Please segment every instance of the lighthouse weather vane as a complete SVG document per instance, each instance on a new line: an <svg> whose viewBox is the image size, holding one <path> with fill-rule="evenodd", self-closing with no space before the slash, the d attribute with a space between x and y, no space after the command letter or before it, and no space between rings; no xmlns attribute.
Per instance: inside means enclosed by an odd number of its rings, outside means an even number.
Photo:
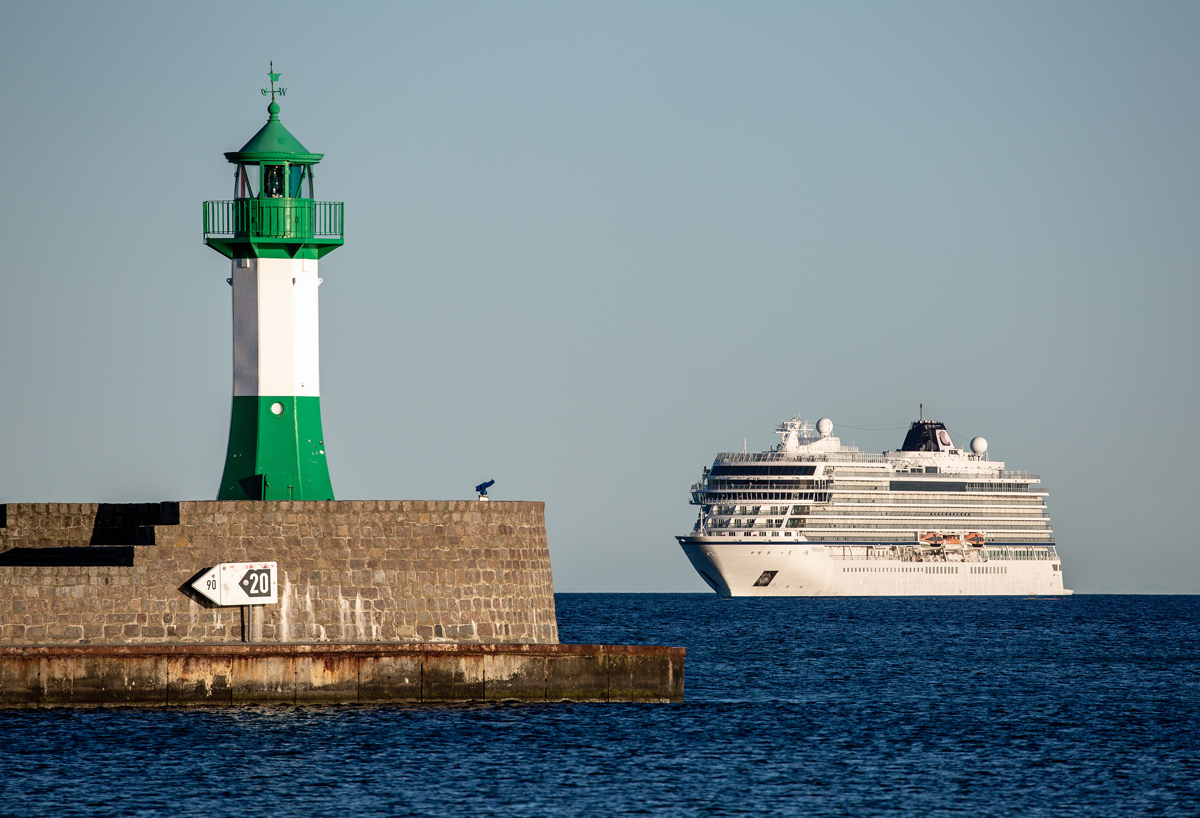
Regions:
<svg viewBox="0 0 1200 818"><path fill-rule="evenodd" d="M271 89L260 89L264 96L270 94L272 101L274 101L276 93L280 96L286 95L286 88L281 87L276 89L274 85L279 79L281 74L273 71L273 61L270 61L270 67L269 76L271 83Z"/></svg>

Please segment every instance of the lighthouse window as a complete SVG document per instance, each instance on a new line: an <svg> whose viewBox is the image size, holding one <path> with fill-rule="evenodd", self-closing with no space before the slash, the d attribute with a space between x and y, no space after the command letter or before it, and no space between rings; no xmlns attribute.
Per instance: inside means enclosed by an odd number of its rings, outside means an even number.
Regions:
<svg viewBox="0 0 1200 818"><path fill-rule="evenodd" d="M280 198L284 196L284 166L280 165L265 165L264 170L262 189L262 195L265 197Z"/></svg>
<svg viewBox="0 0 1200 818"><path fill-rule="evenodd" d="M257 170L257 166L251 165L239 164L237 174L235 178L235 198L255 198L253 178L251 174Z"/></svg>
<svg viewBox="0 0 1200 818"><path fill-rule="evenodd" d="M305 166L301 165L289 166L288 183L289 197L298 199L301 195L301 187L303 179L305 175Z"/></svg>

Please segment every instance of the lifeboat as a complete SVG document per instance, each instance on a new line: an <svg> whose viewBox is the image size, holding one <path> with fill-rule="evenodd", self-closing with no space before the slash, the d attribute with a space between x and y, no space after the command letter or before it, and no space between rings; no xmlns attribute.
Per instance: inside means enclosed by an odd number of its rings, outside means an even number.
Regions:
<svg viewBox="0 0 1200 818"><path fill-rule="evenodd" d="M962 540L957 536L951 535L944 538L944 545L949 546L953 545L956 546L962 546Z"/></svg>
<svg viewBox="0 0 1200 818"><path fill-rule="evenodd" d="M975 547L982 547L984 544L984 538L981 533L973 532L966 535L965 539L967 543Z"/></svg>
<svg viewBox="0 0 1200 818"><path fill-rule="evenodd" d="M933 546L940 546L943 541L943 536L936 532L930 532L920 538L919 542Z"/></svg>

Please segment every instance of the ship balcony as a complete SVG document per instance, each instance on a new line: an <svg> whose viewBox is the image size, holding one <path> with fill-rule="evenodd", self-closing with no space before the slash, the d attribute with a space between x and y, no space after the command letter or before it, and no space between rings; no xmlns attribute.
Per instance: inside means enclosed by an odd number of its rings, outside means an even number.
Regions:
<svg viewBox="0 0 1200 818"><path fill-rule="evenodd" d="M267 197L203 202L203 226L205 243L232 259L238 245L269 246L296 248L307 247L316 249L319 257L344 244L344 203L317 201L299 198Z"/></svg>

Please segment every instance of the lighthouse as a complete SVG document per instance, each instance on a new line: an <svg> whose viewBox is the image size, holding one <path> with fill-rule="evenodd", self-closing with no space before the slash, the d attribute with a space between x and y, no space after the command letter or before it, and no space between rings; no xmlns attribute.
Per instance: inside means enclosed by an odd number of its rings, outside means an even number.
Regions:
<svg viewBox="0 0 1200 818"><path fill-rule="evenodd" d="M318 301L320 259L343 244L343 203L314 199L314 169L324 155L311 153L282 125L277 97L287 94L271 64L270 81L267 123L239 150L223 154L234 169L233 199L204 202L204 242L231 261L233 348L233 395L227 454L217 500L334 500L328 469L320 408Z"/></svg>

